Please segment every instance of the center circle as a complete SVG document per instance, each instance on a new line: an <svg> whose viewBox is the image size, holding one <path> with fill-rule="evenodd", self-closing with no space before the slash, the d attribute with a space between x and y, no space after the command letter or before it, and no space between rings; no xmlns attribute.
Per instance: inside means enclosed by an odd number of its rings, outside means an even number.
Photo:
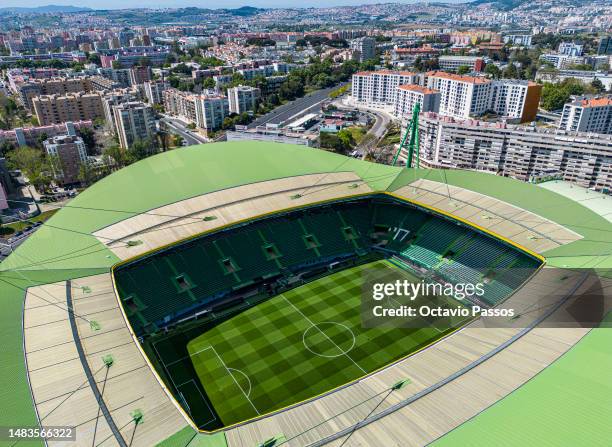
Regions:
<svg viewBox="0 0 612 447"><path fill-rule="evenodd" d="M304 331L303 336L303 343L306 349L315 355L326 358L336 358L346 354L352 350L356 342L355 336L351 329L344 324L331 321L318 323L313 325ZM338 352L334 354L328 354L318 351L316 346L309 346L308 340L310 336L311 341L313 337L321 337L327 339L335 346L332 348ZM340 332L348 333L345 341L338 344L337 345L326 331L331 332L331 330L337 332L339 327ZM336 329L332 329L335 325Z"/></svg>

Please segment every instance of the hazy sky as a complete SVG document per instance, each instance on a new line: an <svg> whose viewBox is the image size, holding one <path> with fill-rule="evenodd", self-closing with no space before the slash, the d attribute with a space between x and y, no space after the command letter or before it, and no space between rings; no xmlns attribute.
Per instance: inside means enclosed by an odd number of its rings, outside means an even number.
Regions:
<svg viewBox="0 0 612 447"><path fill-rule="evenodd" d="M195 6L205 8L224 8L222 7L234 8L246 5L260 7L323 7L343 5L354 5L395 2L398 3L413 3L417 0L294 0L229 0L215 1L205 0L201 1L193 0L161 0L157 1L137 0L107 0L103 1L97 0L31 0L27 1L19 0L1 0L0 7L9 7L13 6L28 7L32 7L51 4L58 5L71 5L102 9L114 9L136 7L176 7ZM467 0L445 0L449 3L458 3Z"/></svg>

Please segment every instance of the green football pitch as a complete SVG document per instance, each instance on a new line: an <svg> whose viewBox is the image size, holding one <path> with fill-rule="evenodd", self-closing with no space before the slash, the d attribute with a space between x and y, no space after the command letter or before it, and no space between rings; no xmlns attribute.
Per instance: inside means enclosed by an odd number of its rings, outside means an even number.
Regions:
<svg viewBox="0 0 612 447"><path fill-rule="evenodd" d="M386 261L378 261L335 273L276 296L237 315L191 340L186 347L200 382L224 426L235 424L308 399L346 384L410 354L450 332L448 328L434 321L432 326L421 328L362 328L360 310L363 277L366 269L396 269L413 282L418 278Z"/></svg>

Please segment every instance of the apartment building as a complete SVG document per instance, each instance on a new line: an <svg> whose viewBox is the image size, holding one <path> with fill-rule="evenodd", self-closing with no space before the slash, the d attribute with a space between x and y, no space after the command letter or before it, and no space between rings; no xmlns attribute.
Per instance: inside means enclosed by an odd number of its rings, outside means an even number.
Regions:
<svg viewBox="0 0 612 447"><path fill-rule="evenodd" d="M395 104L398 90L397 89L400 85L415 84L420 84L420 79L419 74L405 71L381 70L377 71L370 71L358 72L352 76L352 96L355 101L374 106L379 105L391 105Z"/></svg>
<svg viewBox="0 0 612 447"><path fill-rule="evenodd" d="M602 82L603 85L606 90L612 90L612 74L610 74L605 71L593 71L571 70L561 70L555 71L543 70L539 70L536 74L536 81L551 82L560 82L569 78L573 78L587 84L592 82L596 79Z"/></svg>
<svg viewBox="0 0 612 447"><path fill-rule="evenodd" d="M509 35L504 35L503 40L504 43L507 44L523 46L531 46L532 42L532 34L507 34Z"/></svg>
<svg viewBox="0 0 612 447"><path fill-rule="evenodd" d="M56 182L63 185L72 184L79 182L80 165L87 162L87 156L86 147L83 141L80 137L72 135L60 135L44 141L43 145L48 155L52 156L52 167Z"/></svg>
<svg viewBox="0 0 612 447"><path fill-rule="evenodd" d="M531 81L507 79L497 80L492 82L492 88L489 109L499 115L512 120L520 120L520 122L527 122L534 121L537 115L539 102L542 92L543 86Z"/></svg>
<svg viewBox="0 0 612 447"><path fill-rule="evenodd" d="M398 87L397 98L395 104L394 112L395 116L404 120L411 120L413 109L417 103L420 104L420 112L438 112L440 104L440 92L417 85L402 85Z"/></svg>
<svg viewBox="0 0 612 447"><path fill-rule="evenodd" d="M130 69L124 69L102 68L98 68L94 71L101 76L116 82L120 84L120 87L124 88L128 87L132 85L130 74L131 74Z"/></svg>
<svg viewBox="0 0 612 447"><path fill-rule="evenodd" d="M186 92L183 92L173 88L169 88L162 93L164 106L166 113L179 117L185 121L191 123L196 123L196 105L195 105L198 95L190 94Z"/></svg>
<svg viewBox="0 0 612 447"><path fill-rule="evenodd" d="M430 72L426 74L426 86L430 89L436 90L440 92L440 114L460 118L466 118L473 116L481 115L489 109L489 105L492 92L492 81L482 77L463 76L442 72Z"/></svg>
<svg viewBox="0 0 612 447"><path fill-rule="evenodd" d="M221 128L224 118L230 115L229 108L229 102L227 97L219 95L217 96L210 95L208 96L200 96L196 102L196 114L197 118L196 123L197 126L208 131Z"/></svg>
<svg viewBox="0 0 612 447"><path fill-rule="evenodd" d="M105 119L109 127L114 130L116 129L116 125L114 111L113 112L114 107L125 103L139 101L140 99L138 89L118 89L104 95L102 99L102 105Z"/></svg>
<svg viewBox="0 0 612 447"><path fill-rule="evenodd" d="M34 79L15 85L18 97L23 106L32 111L33 105L33 99L38 96L45 95L61 95L69 93L84 92L89 92L93 90L91 80L87 77L59 77L53 78Z"/></svg>
<svg viewBox="0 0 612 447"><path fill-rule="evenodd" d="M359 58L359 62L363 62L369 60L375 59L376 55L376 39L369 37L361 37L350 42L350 48L358 52Z"/></svg>
<svg viewBox="0 0 612 447"><path fill-rule="evenodd" d="M240 114L244 112L256 110L259 99L261 97L261 93L260 89L249 86L239 85L239 86L227 89L227 93L229 104L229 112L232 113Z"/></svg>
<svg viewBox="0 0 612 447"><path fill-rule="evenodd" d="M99 91L109 91L117 89L122 88L122 83L116 81L102 76L92 76L90 79L92 90Z"/></svg>
<svg viewBox="0 0 612 447"><path fill-rule="evenodd" d="M171 86L168 82L164 81L156 80L158 81L148 81L144 83L144 92L149 104L163 104L163 92Z"/></svg>
<svg viewBox="0 0 612 447"><path fill-rule="evenodd" d="M152 72L150 66L134 66L129 69L130 85L140 85L146 82L151 81L152 77Z"/></svg>
<svg viewBox="0 0 612 447"><path fill-rule="evenodd" d="M169 88L163 92L164 106L167 113L178 117L188 122L195 123L197 127L207 130L215 130L221 127L224 119L230 114L229 109L229 102L227 97L218 95L196 95L183 92L173 88Z"/></svg>
<svg viewBox="0 0 612 447"><path fill-rule="evenodd" d="M608 192L612 189L612 136L556 130L534 127L485 122L473 120L459 120L432 113L422 114L419 121L420 149L419 155L422 166L449 168L472 169L494 173L527 181L544 173L555 173L565 180L585 187Z"/></svg>
<svg viewBox="0 0 612 447"><path fill-rule="evenodd" d="M125 149L129 149L135 141L148 139L154 141L156 130L155 114L152 107L141 102L127 102L113 107L113 112L116 132L119 140L120 146Z"/></svg>
<svg viewBox="0 0 612 447"><path fill-rule="evenodd" d="M570 131L587 132L606 134L612 134L612 96L602 96L598 97L582 97L576 98L571 102L565 104L559 124L559 129Z"/></svg>
<svg viewBox="0 0 612 447"><path fill-rule="evenodd" d="M439 66L441 70L456 71L459 67L464 66L469 67L471 71L479 72L483 71L486 65L484 61L481 57L472 56L448 55L443 55L438 58Z"/></svg>
<svg viewBox="0 0 612 447"><path fill-rule="evenodd" d="M98 93L90 93L81 92L77 93L69 93L65 95L46 95L37 97L33 99L33 104L34 112L40 124L45 125L70 121L76 121L93 120L104 117L102 102L102 96Z"/></svg>
<svg viewBox="0 0 612 447"><path fill-rule="evenodd" d="M552 53L545 53L540 55L539 59L543 61L547 62L556 68L560 70L568 69L573 65L582 64L585 62L585 58L582 56L571 55Z"/></svg>
<svg viewBox="0 0 612 447"><path fill-rule="evenodd" d="M579 43L571 42L560 42L558 49L558 53L562 55L571 56L582 56L583 54L584 45Z"/></svg>
<svg viewBox="0 0 612 447"><path fill-rule="evenodd" d="M45 135L48 138L60 135L76 135L77 130L84 128L91 128L93 125L91 121L86 121L70 122L65 123L23 128L16 128L8 130L0 130L0 143L6 142L15 146L34 146L39 143L41 136Z"/></svg>
<svg viewBox="0 0 612 447"><path fill-rule="evenodd" d="M424 81L428 88L437 90L441 93L440 114L460 118L465 118L482 115L486 112L492 112L505 118L522 122L533 121L536 117L542 86L530 81L506 79L498 80L491 80L481 77L464 76L440 72L428 72Z"/></svg>

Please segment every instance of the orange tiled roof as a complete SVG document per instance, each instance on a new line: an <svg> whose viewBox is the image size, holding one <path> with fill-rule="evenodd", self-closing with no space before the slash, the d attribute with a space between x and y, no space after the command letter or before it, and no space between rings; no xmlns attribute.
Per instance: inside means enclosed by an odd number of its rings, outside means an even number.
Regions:
<svg viewBox="0 0 612 447"><path fill-rule="evenodd" d="M580 102L583 107L595 107L612 106L612 97L596 97L598 98L594 98L584 99Z"/></svg>
<svg viewBox="0 0 612 447"><path fill-rule="evenodd" d="M492 82L487 79L482 77L478 77L449 73L442 71L434 71L426 73L430 77L435 77L453 80L455 81L468 83L479 84L484 84Z"/></svg>
<svg viewBox="0 0 612 447"><path fill-rule="evenodd" d="M410 91L414 91L419 92L425 94L431 94L438 93L438 91L417 85L412 84L408 84L406 85L401 85L400 84L399 89Z"/></svg>

